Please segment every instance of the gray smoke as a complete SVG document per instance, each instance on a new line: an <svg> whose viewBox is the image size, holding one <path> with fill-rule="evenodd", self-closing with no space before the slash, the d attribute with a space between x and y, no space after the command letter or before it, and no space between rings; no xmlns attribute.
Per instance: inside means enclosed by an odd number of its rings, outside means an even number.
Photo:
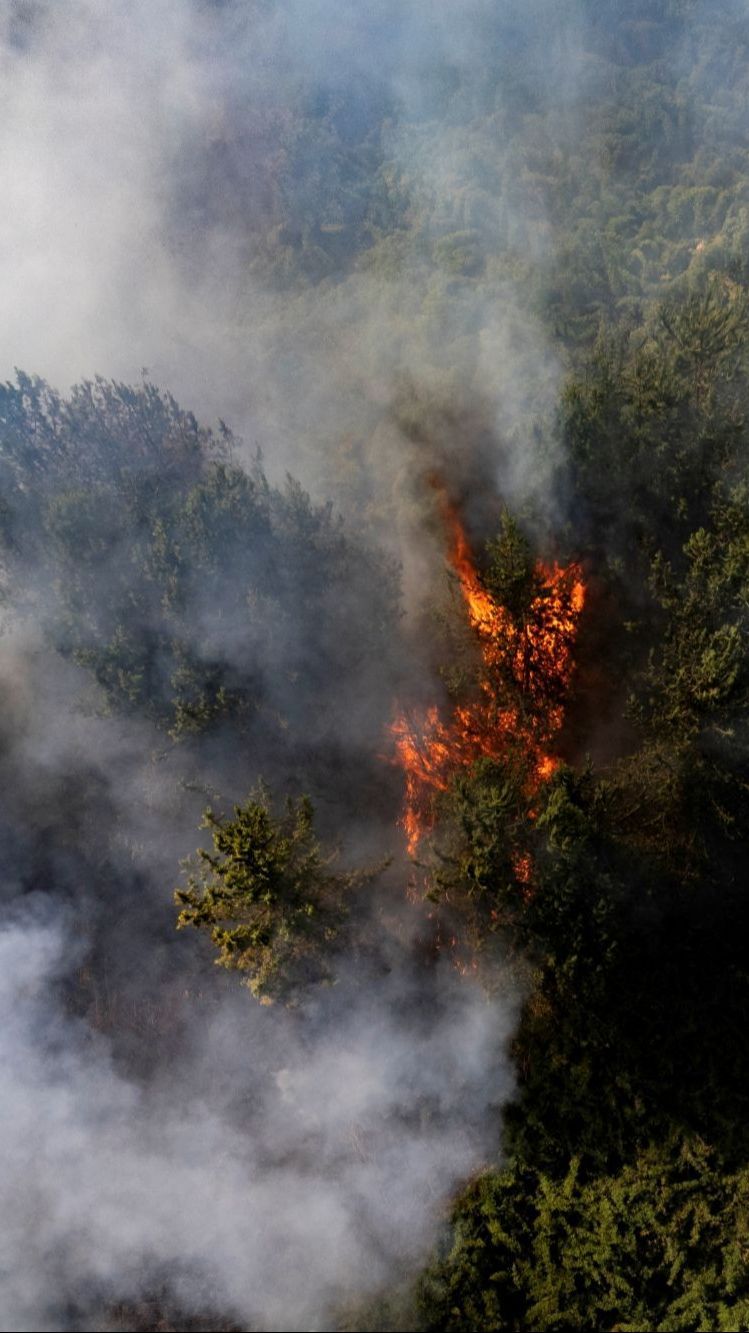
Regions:
<svg viewBox="0 0 749 1333"><path fill-rule="evenodd" d="M553 88L565 112L559 135L574 134L574 23L555 44L530 12L520 24L515 5L468 0L438 15L429 4L359 6L335 0L309 5L243 4L172 0L160 5L75 0L71 5L9 5L5 19L0 160L8 189L0 232L0 268L6 305L0 336L0 369L22 365L64 387L95 371L132 381L143 367L205 417L224 416L251 447L261 444L272 478L289 466L319 496L341 493L341 443L355 437L362 470L390 520L399 511L396 461L409 447L391 409L403 377L444 400L456 392L483 398L498 448L493 483L505 491L548 497L549 473L525 427L530 408L548 416L557 400L560 370L538 325L520 307L510 279L479 272L489 236L542 264L551 242L542 212L532 217L509 161L500 180L482 180L486 166L465 148L465 107L454 117L445 88L481 63L487 41L506 56L508 82L520 36L540 62L526 58L526 74L539 96ZM390 108L384 142L371 149L373 175L387 173L393 213L392 253L372 272L365 255L337 271L334 253L321 275L280 292L266 276L257 236L272 237L278 273L284 233L296 219L322 241L351 238L357 219L338 215L334 195L346 175L324 177L330 144L295 142L287 122L321 90L333 104L341 137L368 142L358 122ZM460 247L477 250L476 279L455 283L455 263L468 265ZM403 212L425 210L425 230L407 244ZM413 529L406 516L394 542L409 560ZM468 446L455 439L456 466ZM497 135L503 134L500 84Z"/></svg>
<svg viewBox="0 0 749 1333"><path fill-rule="evenodd" d="M442 977L436 1014L423 1013L425 1000L392 976L353 1003L333 1004L323 1023L295 1031L293 1021L228 999L203 1025L188 1057L145 1087L127 1079L114 1068L107 1042L82 1023L59 1016L54 984L69 967L77 945L51 903L40 893L0 934L2 1009L3 1224L0 1242L2 1329L69 1328L70 1311L131 1295L167 1273L173 1297L189 1308L215 1309L268 1328L324 1328L336 1304L375 1292L425 1256L443 1196L486 1159L494 1140L499 1103L510 1091L510 1078L500 1053L512 1023L512 1009L489 1004L475 987Z"/></svg>

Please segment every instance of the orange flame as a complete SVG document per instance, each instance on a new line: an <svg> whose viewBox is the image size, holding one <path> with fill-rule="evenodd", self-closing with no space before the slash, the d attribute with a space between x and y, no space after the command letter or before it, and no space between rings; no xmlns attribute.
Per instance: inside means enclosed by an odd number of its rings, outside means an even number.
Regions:
<svg viewBox="0 0 749 1333"><path fill-rule="evenodd" d="M535 565L539 589L520 625L483 585L475 566L470 546L456 510L440 488L440 504L449 539L448 560L457 577L470 624L477 636L485 670L477 702L455 706L451 719L444 721L435 705L416 715L399 714L392 727L397 761L405 773L405 795L402 821L410 856L432 824L432 795L447 789L454 774L483 756L499 759L519 744L529 759L529 800L560 764L552 749L563 722L565 697L573 666L572 654L579 617L584 605L585 591L579 566ZM532 873L528 857L518 859L517 878L528 885ZM515 686L510 692L500 688L501 677Z"/></svg>

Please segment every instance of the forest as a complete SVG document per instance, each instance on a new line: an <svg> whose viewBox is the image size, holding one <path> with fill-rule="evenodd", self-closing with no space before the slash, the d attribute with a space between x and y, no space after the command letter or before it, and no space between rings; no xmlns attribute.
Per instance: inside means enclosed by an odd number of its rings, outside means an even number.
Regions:
<svg viewBox="0 0 749 1333"><path fill-rule="evenodd" d="M0 32L9 103L0 154L13 176L0 392L0 708L4 1164L0 1165L0 1329L448 1331L749 1330L749 364L749 15L740 0L462 0L441 16L429 4L170 0L163 11L77 0L68 26L45 0L10 4Z"/></svg>

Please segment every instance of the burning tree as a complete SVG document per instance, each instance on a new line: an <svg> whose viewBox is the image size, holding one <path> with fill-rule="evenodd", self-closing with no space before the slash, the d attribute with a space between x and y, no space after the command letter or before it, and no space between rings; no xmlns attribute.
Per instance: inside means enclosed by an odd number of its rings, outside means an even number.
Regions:
<svg viewBox="0 0 749 1333"><path fill-rule="evenodd" d="M529 544L510 514L504 513L497 538L488 544L486 570L480 574L458 513L443 488L438 490L440 507L448 538L448 557L479 652L478 680L470 696L455 703L451 715L444 719L435 705L416 715L401 713L393 725L397 759L405 773L405 806L402 820L411 856L433 824L437 794L447 792L456 776L472 768L480 759L521 772L526 814L530 814L537 789L559 766L553 747L563 724L565 703L573 666L573 646L585 595L579 565L547 564L533 559ZM528 863L518 862L516 870L519 879L528 879Z"/></svg>

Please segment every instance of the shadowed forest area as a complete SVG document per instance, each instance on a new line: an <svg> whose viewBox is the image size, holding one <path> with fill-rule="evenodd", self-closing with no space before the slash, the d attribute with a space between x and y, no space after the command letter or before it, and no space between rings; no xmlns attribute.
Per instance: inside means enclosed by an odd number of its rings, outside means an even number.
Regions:
<svg viewBox="0 0 749 1333"><path fill-rule="evenodd" d="M0 393L0 715L4 1161L0 1234L0 1328L487 1331L749 1329L749 129L749 16L739 0L464 0L438 16L427 3L278 5L275 0L170 0L161 14L76 0L67 25L44 2L11 4L0 26L10 100L0 152L13 180Z"/></svg>

